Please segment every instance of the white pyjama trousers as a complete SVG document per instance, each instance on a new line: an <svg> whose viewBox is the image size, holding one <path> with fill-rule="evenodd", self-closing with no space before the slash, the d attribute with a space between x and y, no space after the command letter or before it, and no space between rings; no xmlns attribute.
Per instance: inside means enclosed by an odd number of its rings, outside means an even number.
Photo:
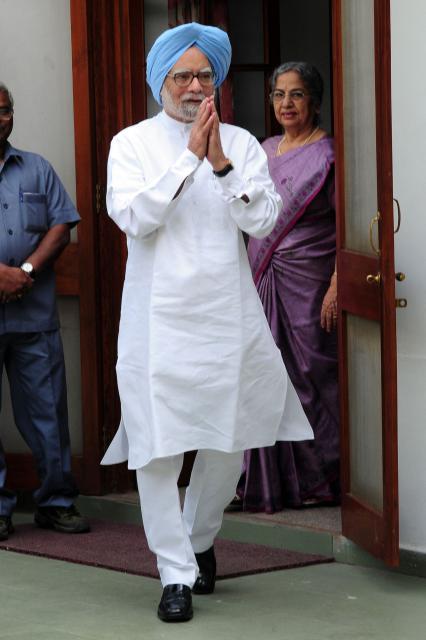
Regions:
<svg viewBox="0 0 426 640"><path fill-rule="evenodd" d="M157 563L163 587L169 584L185 584L192 588L198 574L198 568L194 553L202 553L211 547L222 523L224 510L235 495L235 490L242 470L243 452L227 453L214 450L199 450L196 456L189 484L186 490L183 509L181 509L177 483L183 463L183 454L154 460L136 471L144 528L149 547L157 556Z"/></svg>

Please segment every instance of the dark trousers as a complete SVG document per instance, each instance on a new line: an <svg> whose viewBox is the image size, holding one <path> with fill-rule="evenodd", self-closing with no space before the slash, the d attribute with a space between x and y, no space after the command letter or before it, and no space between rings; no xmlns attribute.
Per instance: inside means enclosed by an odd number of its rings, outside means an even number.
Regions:
<svg viewBox="0 0 426 640"><path fill-rule="evenodd" d="M71 474L71 459L64 360L62 343L59 330L46 332L32 333L11 333L0 335L0 392L3 368L5 368L8 376L15 422L24 440L33 453L41 485L34 493L35 502L40 506L70 506L78 491ZM0 440L0 515L10 515L16 503L16 495L5 488L6 478L6 466L3 446Z"/></svg>

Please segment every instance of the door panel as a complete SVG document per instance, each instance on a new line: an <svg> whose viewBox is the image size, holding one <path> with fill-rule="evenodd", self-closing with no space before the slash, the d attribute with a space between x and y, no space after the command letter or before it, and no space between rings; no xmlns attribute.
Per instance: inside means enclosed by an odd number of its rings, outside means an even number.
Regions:
<svg viewBox="0 0 426 640"><path fill-rule="evenodd" d="M342 0L342 30L345 35L342 42L343 68L344 139L345 159L345 197L346 223L345 244L346 248L367 253L372 252L366 232L369 228L370 221L377 211L376 132L375 78L374 57L374 0L355 1L351 0Z"/></svg>
<svg viewBox="0 0 426 640"><path fill-rule="evenodd" d="M346 318L348 380L350 439L350 494L371 505L379 511L383 512L383 468L382 459L381 354L381 343L380 326L377 322L347 313Z"/></svg>
<svg viewBox="0 0 426 640"><path fill-rule="evenodd" d="M340 351L339 364L341 395L342 444L342 533L391 565L398 565L397 450L395 288L393 232L390 81L389 0L333 0L333 57L335 112L337 211L338 221L337 252L339 326Z"/></svg>

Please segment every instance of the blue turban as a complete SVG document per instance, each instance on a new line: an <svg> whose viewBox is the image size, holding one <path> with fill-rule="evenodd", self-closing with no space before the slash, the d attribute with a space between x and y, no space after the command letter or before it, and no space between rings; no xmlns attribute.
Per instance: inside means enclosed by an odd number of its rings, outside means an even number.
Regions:
<svg viewBox="0 0 426 640"><path fill-rule="evenodd" d="M231 45L227 33L217 27L201 25L194 22L181 25L163 32L154 43L147 57L147 81L157 102L162 105L160 92L167 74L177 61L190 47L195 46L207 57L214 70L216 87L220 86L226 77L231 59Z"/></svg>

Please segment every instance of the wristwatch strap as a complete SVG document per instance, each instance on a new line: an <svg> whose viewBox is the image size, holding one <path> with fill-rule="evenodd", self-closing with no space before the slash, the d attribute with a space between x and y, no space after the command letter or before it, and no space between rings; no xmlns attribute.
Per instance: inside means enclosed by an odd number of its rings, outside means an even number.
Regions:
<svg viewBox="0 0 426 640"><path fill-rule="evenodd" d="M224 177L234 168L232 162L230 161L228 161L224 168L218 171L215 171L213 170L214 175L217 177Z"/></svg>

